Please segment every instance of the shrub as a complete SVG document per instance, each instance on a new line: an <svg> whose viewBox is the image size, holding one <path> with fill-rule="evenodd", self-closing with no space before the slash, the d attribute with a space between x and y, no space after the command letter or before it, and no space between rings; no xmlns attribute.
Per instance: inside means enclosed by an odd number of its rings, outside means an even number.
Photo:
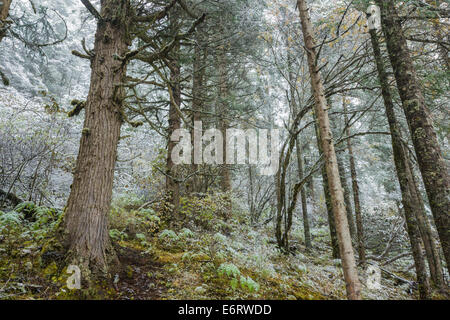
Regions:
<svg viewBox="0 0 450 320"><path fill-rule="evenodd" d="M161 240L167 239L172 240L177 240L178 238L177 234L174 231L166 229L160 233L159 238Z"/></svg>

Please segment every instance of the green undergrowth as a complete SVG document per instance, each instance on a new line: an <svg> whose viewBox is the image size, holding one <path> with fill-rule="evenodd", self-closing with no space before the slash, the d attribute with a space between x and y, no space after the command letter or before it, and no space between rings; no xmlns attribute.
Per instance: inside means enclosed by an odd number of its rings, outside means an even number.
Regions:
<svg viewBox="0 0 450 320"><path fill-rule="evenodd" d="M171 205L162 201L146 206L137 200L113 205L110 214L110 237L120 262L120 267L104 279L94 281L88 289L84 282L81 290L70 290L67 286L68 272L58 231L63 217L62 212L51 208L39 207L32 203L24 203L10 211L0 213L0 299L281 299L306 300L345 299L345 286L340 262L331 258L331 248L324 228L312 231L315 236L313 250L308 251L304 248L301 232L293 232L294 249L292 254L283 254L273 243L273 230L271 226L255 227L250 226L246 212L233 202L232 212L227 211L229 196L217 194L191 198L182 198L179 211L175 212ZM397 288L390 281L384 281L383 298L409 299L403 288ZM363 296L369 299L378 298L378 293L369 291L363 286ZM361 278L364 282L364 275L361 269Z"/></svg>

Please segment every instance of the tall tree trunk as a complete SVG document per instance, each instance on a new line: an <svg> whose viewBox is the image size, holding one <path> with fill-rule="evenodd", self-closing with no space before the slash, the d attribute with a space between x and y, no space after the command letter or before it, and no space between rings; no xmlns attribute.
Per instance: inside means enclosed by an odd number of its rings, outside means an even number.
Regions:
<svg viewBox="0 0 450 320"><path fill-rule="evenodd" d="M166 163L166 188L170 201L174 207L173 209L175 213L178 212L180 199L180 187L178 179L178 172L177 167L174 163L172 157L172 152L178 142L171 141L171 137L175 130L181 129L181 121L179 111L181 107L181 85L180 87L181 69L179 59L179 54L180 46L178 43L174 48L170 58L168 61L168 65L170 72L170 85L169 89L170 101L168 125L168 151ZM177 11L173 11L175 12L169 17L170 21L170 27L172 35L176 35L178 31L178 20Z"/></svg>
<svg viewBox="0 0 450 320"><path fill-rule="evenodd" d="M221 187L223 192L227 192L231 191L231 185L230 166L225 163L227 158L226 153L226 146L227 136L226 132L229 126L229 122L226 118L228 109L228 82L226 64L226 56L225 49L221 48L219 52L219 63L218 67L219 71L219 113L219 128L222 133L223 139L223 158L224 162L221 168L221 177L222 175Z"/></svg>
<svg viewBox="0 0 450 320"><path fill-rule="evenodd" d="M296 78L293 71L293 58L290 49L290 45L289 41L286 41L287 51L288 59L287 57L288 65L289 88L290 96L290 101L292 117L294 120L297 116L299 109L296 100L295 88ZM309 223L307 203L305 186L303 184L300 188L300 192L301 200L303 221L305 242L305 246L308 251L312 248L311 241L311 237ZM300 142L299 136L297 134L296 141L296 150L299 180L303 180L304 176L302 153L302 148Z"/></svg>
<svg viewBox="0 0 450 320"><path fill-rule="evenodd" d="M446 288L442 267L441 259L439 255L439 251L436 245L431 226L426 213L424 203L419 189L416 180L413 170L413 165L408 154L407 150L403 148L407 156L408 164L407 168L411 177L411 194L413 199L416 216L417 221L424 246L432 280L437 287L443 290Z"/></svg>
<svg viewBox="0 0 450 320"><path fill-rule="evenodd" d="M449 178L447 169L425 101L410 54L398 14L397 14L393 0L376 0L381 9L382 26L386 39L390 60L393 67L398 89L416 153L418 162L441 243L443 248L448 270L450 270L450 211Z"/></svg>
<svg viewBox="0 0 450 320"><path fill-rule="evenodd" d="M192 129L191 131L192 145L195 145L194 140L195 136L194 127L195 122L201 121L204 102L203 97L205 69L206 51L203 47L203 35L199 29L196 34L196 43L194 47L193 74L192 99ZM198 174L194 174L191 183L191 192L201 192L201 182ZM199 170L199 165L193 161L192 170L193 174ZM202 135L202 131L197 134Z"/></svg>
<svg viewBox="0 0 450 320"><path fill-rule="evenodd" d="M349 160L351 177L353 194L356 223L357 234L358 248L359 261L364 267L366 260L365 255L364 233L362 215L359 196L359 186L357 178L356 165L351 142L351 138L347 138L347 148L349 155ZM350 137L351 134L349 126L348 128L349 122L347 112L345 97L343 99L343 106L345 117L345 122L347 127L346 132L346 136Z"/></svg>
<svg viewBox="0 0 450 320"><path fill-rule="evenodd" d="M342 158L341 159L342 156L338 154L337 156L338 164L339 171L341 179L341 183L343 187L344 193L344 199L346 207L347 215L347 217L349 225L350 232L352 239L356 239L356 233L354 221L352 212L352 208L350 196L350 189L347 182L346 172L344 164Z"/></svg>
<svg viewBox="0 0 450 320"><path fill-rule="evenodd" d="M316 62L317 55L312 25L305 0L297 0L298 5L310 72L311 84L314 93L315 103L315 112L317 116L327 175L332 202L333 210L340 249L340 253L346 285L348 299L361 299L360 291L361 287L359 280L346 213L343 192L340 180L333 140L330 125L328 114L324 88L320 73L317 67Z"/></svg>
<svg viewBox="0 0 450 320"><path fill-rule="evenodd" d="M309 222L307 205L306 192L305 188L302 184L300 191L302 208L303 224L304 228L305 246L308 251L312 248L311 240L311 236ZM299 177L300 181L304 178L303 162L300 143L298 138L298 136L296 140L297 160Z"/></svg>
<svg viewBox="0 0 450 320"><path fill-rule="evenodd" d="M417 222L423 208L423 204L419 203L417 191L413 182L413 177L407 154L402 142L401 134L395 114L393 102L386 71L384 65L376 30L372 29L370 32L373 49L383 96L386 113L391 134L391 138L395 165L402 195L402 199L407 225L407 230L411 245L420 292L420 296L425 299L429 297L429 288L424 259L421 249ZM431 258L430 269L431 273L436 275L435 264L434 258ZM425 247L432 245L428 243L429 239L424 239ZM429 248L426 255L429 256Z"/></svg>
<svg viewBox="0 0 450 320"><path fill-rule="evenodd" d="M326 168L324 163L321 170L324 196L327 213L327 217L330 231L330 235L332 251L332 257L337 260L340 256L338 239L337 234L334 217L333 216L333 212L331 196L328 181ZM321 155L323 154L321 140L316 117L314 114L315 120L315 127L317 142L319 153Z"/></svg>
<svg viewBox="0 0 450 320"><path fill-rule="evenodd" d="M312 176L308 179L307 184L308 194L312 204L313 212L314 214L316 203L316 199L314 181L314 176ZM307 156L304 156L304 162L305 166L309 166L310 162ZM307 148L308 152L310 150L310 146L308 143Z"/></svg>
<svg viewBox="0 0 450 320"><path fill-rule="evenodd" d="M107 252L114 252L109 242L108 225L108 215L112 193L113 182L117 151L123 117L123 100L125 96L124 89L117 85L125 82L127 65L114 56L124 56L130 44L126 31L127 21L130 9L128 1L118 0L102 0L101 5L101 14L103 18L97 25L94 48L95 56L91 61L91 78L89 94L85 106L85 118L73 182L65 213L66 227L71 254L81 264L92 270L105 270L107 266Z"/></svg>
<svg viewBox="0 0 450 320"><path fill-rule="evenodd" d="M174 131L181 128L181 123L180 116L178 111L181 105L180 73L180 67L179 62L175 59L169 60L170 68L170 90L172 95L169 110L169 118L168 135L169 139L168 144L168 150L166 166L167 173L166 180L166 189L169 196L170 200L174 207L174 212L178 212L180 197L180 186L178 180L177 168L172 159L172 151L176 146L177 142L171 140L170 138Z"/></svg>

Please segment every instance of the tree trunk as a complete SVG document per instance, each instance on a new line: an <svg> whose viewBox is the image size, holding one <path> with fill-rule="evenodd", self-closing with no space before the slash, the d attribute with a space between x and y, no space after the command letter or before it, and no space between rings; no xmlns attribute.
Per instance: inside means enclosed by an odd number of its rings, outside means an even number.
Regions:
<svg viewBox="0 0 450 320"><path fill-rule="evenodd" d="M424 204L421 193L420 193L413 170L413 165L407 151L403 148L407 156L409 174L411 177L411 192L414 203L415 212L417 221L424 246L432 280L435 285L442 290L446 288L439 251L436 245L429 220L426 213Z"/></svg>
<svg viewBox="0 0 450 320"><path fill-rule="evenodd" d="M166 180L166 189L169 196L170 200L174 207L174 212L177 212L179 207L180 193L180 188L178 180L177 168L172 159L172 152L178 143L170 140L170 138L174 131L181 128L181 122L179 113L177 109L179 109L181 105L180 73L180 66L177 60L174 59L169 61L170 67L170 89L172 97L169 109L169 118L168 135L169 139L168 143L168 150L166 166L167 173Z"/></svg>
<svg viewBox="0 0 450 320"><path fill-rule="evenodd" d="M416 188L413 184L413 178L407 154L402 142L401 136L394 109L394 106L389 85L387 74L385 69L375 28L370 32L373 49L383 96L386 113L391 134L394 161L402 195L402 199L406 221L408 234L415 263L417 278L419 284L420 296L425 299L429 298L429 288L424 259L421 249L419 235L419 231L416 217L420 214L419 210L423 210L417 200ZM431 273L435 273L434 267L435 265L433 257L430 266ZM429 246L428 242L425 247Z"/></svg>
<svg viewBox="0 0 450 320"><path fill-rule="evenodd" d="M312 26L305 0L297 0L299 10L304 40L306 48L311 79L311 85L314 93L315 103L315 112L317 116L327 175L332 202L333 210L340 249L340 253L346 285L348 299L361 299L360 291L361 287L359 280L346 213L343 192L340 180L333 140L330 125L327 109L327 105L325 97L325 92L321 76L316 64L316 58L317 58Z"/></svg>
<svg viewBox="0 0 450 320"><path fill-rule="evenodd" d="M357 179L356 165L355 161L351 141L350 137L347 140L347 149L349 154L349 158L351 177L354 203L356 223L357 234L358 248L359 261L364 267L366 260L365 255L364 233L361 208L359 196L359 185ZM343 99L343 106L345 117L345 121L347 127L349 125L345 97ZM349 137L351 134L349 127L346 128L346 135Z"/></svg>
<svg viewBox="0 0 450 320"><path fill-rule="evenodd" d="M304 186L301 186L300 193L301 197L302 211L304 231L305 243L306 250L310 250L312 247L311 240L311 236L309 222L307 206L306 191ZM300 143L298 137L297 137L296 141L297 159L299 175L300 182L303 178L304 174L303 166L303 162Z"/></svg>
<svg viewBox="0 0 450 320"><path fill-rule="evenodd" d="M170 102L168 120L168 152L166 162L166 188L169 199L173 206L173 211L175 214L178 212L180 199L180 185L178 179L178 168L174 163L172 157L172 152L178 143L171 140L172 133L181 128L181 121L179 111L181 107L181 88L180 84L181 70L179 59L180 44L176 44L168 61L168 65L170 72L170 83L169 88ZM169 16L170 30L172 35L176 35L178 31L178 14L176 10Z"/></svg>
<svg viewBox="0 0 450 320"><path fill-rule="evenodd" d="M295 86L296 78L293 72L293 58L290 49L290 44L288 40L286 44L287 48L288 72L290 86L290 101L292 117L294 119L296 118L299 111L298 105L296 101L295 94ZM303 184L300 188L300 192L301 200L303 221L305 242L305 246L308 251L312 248L311 241L311 237L309 223L307 203L305 186ZM296 136L296 150L299 180L302 181L304 173L303 166L302 151L299 136Z"/></svg>
<svg viewBox="0 0 450 320"><path fill-rule="evenodd" d="M441 243L443 248L448 270L450 270L450 227L449 222L450 208L449 183L448 170L441 151L424 98L403 32L400 20L392 0L376 0L381 9L382 26L386 39L390 60L393 67L398 89L416 153L418 162Z"/></svg>
<svg viewBox="0 0 450 320"><path fill-rule="evenodd" d="M342 156L337 155L338 165L340 175L341 179L341 183L343 187L344 193L344 199L346 207L347 215L347 217L349 225L350 232L352 239L356 239L356 233L354 221L352 212L352 208L350 196L350 189L347 182L346 171L343 162L341 158Z"/></svg>
<svg viewBox="0 0 450 320"><path fill-rule="evenodd" d="M219 73L219 109L219 128L222 133L223 139L223 158L224 162L221 168L221 177L222 175L221 187L223 192L229 192L231 189L231 184L230 167L225 163L227 158L226 151L226 146L227 136L226 132L229 126L229 121L225 118L227 117L228 101L227 103L228 95L228 83L226 65L226 56L225 49L221 48L219 52L219 67L218 65Z"/></svg>
<svg viewBox="0 0 450 320"><path fill-rule="evenodd" d="M204 64L206 59L206 50L202 48L203 42L202 32L199 29L196 34L197 43L195 45L194 49L193 72L192 102L192 129L191 131L192 145L195 145L194 140L195 136L194 127L195 122L202 120L203 102L203 85L205 72L205 68ZM192 186L191 185L190 191L196 193L201 192L201 183L200 178L198 174L194 174L191 182ZM193 161L192 170L193 174L199 170L199 165ZM198 133L202 135L203 131Z"/></svg>
<svg viewBox="0 0 450 320"><path fill-rule="evenodd" d="M331 244L332 250L332 257L337 260L340 256L339 250L339 246L337 234L333 213L332 202L329 187L326 168L324 163L322 167L321 171L323 186L324 197L326 206L328 223L329 224ZM320 134L318 128L316 116L314 115L316 123L315 124L315 128L318 147L319 153L321 155L323 154L321 141Z"/></svg>
<svg viewBox="0 0 450 320"><path fill-rule="evenodd" d="M65 215L66 219L66 229L71 253L76 261L89 269L98 271L107 269L107 252L114 252L109 242L108 225L108 215L112 193L115 163L123 116L123 100L125 96L124 89L117 85L125 81L127 65L115 58L116 55L123 56L128 51L129 41L126 31L127 19L130 7L128 1L116 0L103 0L101 4L101 14L103 18L98 24L94 44L95 57L91 59L91 78L89 94L85 106L85 118L71 191L68 201ZM121 15L117 16L118 11Z"/></svg>

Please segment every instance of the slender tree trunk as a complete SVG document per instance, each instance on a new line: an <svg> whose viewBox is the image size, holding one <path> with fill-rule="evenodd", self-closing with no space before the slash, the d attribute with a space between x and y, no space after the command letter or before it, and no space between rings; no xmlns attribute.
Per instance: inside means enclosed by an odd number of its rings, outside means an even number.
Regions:
<svg viewBox="0 0 450 320"><path fill-rule="evenodd" d="M446 288L442 267L441 259L439 255L439 251L436 245L429 220L426 213L424 203L419 189L416 180L413 170L413 166L407 151L404 148L408 161L408 168L410 172L411 180L411 193L415 203L414 208L418 208L415 211L418 224L425 250L430 270L431 277L434 284L439 288L443 290Z"/></svg>
<svg viewBox="0 0 450 320"><path fill-rule="evenodd" d="M91 78L89 94L85 106L85 118L73 182L65 214L67 235L71 253L77 262L91 270L105 270L107 266L107 252L114 253L109 241L108 226L108 214L110 207L117 150L123 117L123 101L125 94L124 89L116 84L125 83L127 65L116 59L115 55L124 56L130 44L126 32L127 18L129 14L129 2L120 0L103 0L101 4L101 13L103 20L98 23L94 46L95 56L91 62ZM117 16L118 11L121 15Z"/></svg>
<svg viewBox="0 0 450 320"><path fill-rule="evenodd" d="M251 164L248 165L249 185L249 194L248 199L250 212L251 222L252 224L256 222L255 211L254 191L254 178L253 169Z"/></svg>
<svg viewBox="0 0 450 320"><path fill-rule="evenodd" d="M420 169L431 208L446 260L448 270L450 270L450 210L449 179L447 166L444 160L430 116L417 76L409 51L399 18L393 0L376 0L381 9L382 26L386 39L390 60L393 68L401 100L415 149Z"/></svg>
<svg viewBox="0 0 450 320"><path fill-rule="evenodd" d="M301 185L300 193L301 197L302 211L304 231L305 243L306 250L310 250L312 247L311 240L311 236L309 222L307 205L306 192L305 187ZM301 152L301 148L298 137L296 140L297 161L298 167L299 179L302 180L304 175L303 165L303 161Z"/></svg>
<svg viewBox="0 0 450 320"><path fill-rule="evenodd" d="M330 235L332 251L332 257L337 260L340 256L338 239L337 234L333 212L331 196L328 181L326 168L324 163L321 170L324 196L327 213L327 217L330 231ZM317 120L314 114L315 120L315 127L318 149L320 155L323 155L320 133L318 129Z"/></svg>
<svg viewBox="0 0 450 320"><path fill-rule="evenodd" d="M403 204L406 223L406 230L408 234L411 246L411 250L413 255L415 269L416 269L417 280L419 287L419 294L421 299L430 299L430 288L426 270L425 260L422 253L422 249L420 243L420 233L418 228L416 219L412 214L414 209L409 201L404 201ZM406 197L411 197L410 193ZM411 190L407 190L408 193ZM399 211L401 210L399 207Z"/></svg>
<svg viewBox="0 0 450 320"><path fill-rule="evenodd" d="M393 102L386 71L384 65L377 35L375 29L369 31L370 32L373 49L383 96L386 113L391 134L394 161L402 195L402 199L406 221L408 234L412 250L420 292L421 298L427 299L429 296L429 286L426 272L425 263L420 244L418 224L416 218L421 215L420 211L423 210L423 204L419 203L417 191L413 182L413 177L407 154L402 142L401 135L395 114ZM434 258L431 258L430 270L432 274L436 274ZM426 248L432 244L427 243ZM429 251L427 249L427 257Z"/></svg>
<svg viewBox="0 0 450 320"><path fill-rule="evenodd" d="M356 165L350 137L347 140L347 148L349 155L349 160L351 177L354 203L356 223L357 234L358 248L359 262L364 266L366 262L365 254L364 233L362 215L359 196L359 186L357 178ZM343 106L345 117L345 121L347 127L348 125L349 121L348 120L346 104L345 97L343 99ZM351 134L349 127L346 128L346 135L349 137Z"/></svg>
<svg viewBox="0 0 450 320"><path fill-rule="evenodd" d="M205 69L206 51L203 47L203 36L200 30L197 30L196 35L197 42L194 48L193 75L192 100L192 128L194 128L194 123L202 120L203 102L203 97ZM191 184L192 184L190 192L201 192L201 183L200 178L198 174L194 174ZM194 173L198 171L200 166L193 161L192 168L192 172ZM194 129L191 130L192 145L194 145L194 140L195 136Z"/></svg>
<svg viewBox="0 0 450 320"><path fill-rule="evenodd" d="M352 208L350 196L350 189L347 182L346 172L341 156L338 154L337 156L339 172L340 172L341 182L344 192L344 198L346 207L348 223L349 223L350 232L352 239L356 239L356 233L354 221L352 212Z"/></svg>
<svg viewBox="0 0 450 320"><path fill-rule="evenodd" d="M359 280L346 213L343 192L340 180L333 140L330 125L328 114L324 88L320 73L315 62L317 57L312 25L305 0L297 0L299 10L302 28L307 54L311 80L311 85L314 93L315 103L315 112L317 116L327 175L332 202L333 210L340 249L340 253L346 285L348 299L361 299L360 291L361 287Z"/></svg>
<svg viewBox="0 0 450 320"><path fill-rule="evenodd" d="M166 180L166 189L170 199L170 201L174 206L174 212L178 212L180 197L180 186L178 180L177 168L172 159L172 151L176 146L177 142L171 140L170 138L174 131L181 128L181 122L179 113L177 109L179 109L181 105L180 73L180 66L177 60L169 60L170 68L170 87L172 98L169 109L169 119L168 134L169 138L168 145L168 150L166 166L167 173Z"/></svg>
<svg viewBox="0 0 450 320"><path fill-rule="evenodd" d="M173 50L173 52L170 59L168 59L168 65L170 72L170 84L169 93L170 97L168 136L169 137L168 144L168 151L166 163L166 188L170 201L174 207L174 213L178 212L180 199L180 187L178 179L178 172L177 167L174 163L172 157L172 152L178 142L171 141L171 137L175 130L181 129L181 121L179 111L181 107L181 88L180 84L181 70L179 59L179 53L180 47L178 43ZM178 18L176 10L169 18L170 20L170 28L172 34L176 34L178 30Z"/></svg>
<svg viewBox="0 0 450 320"><path fill-rule="evenodd" d="M288 73L290 85L290 100L292 117L295 119L299 111L299 109L296 101L295 88L296 77L294 76L293 69L293 64L292 55L290 49L289 50L290 44L288 40L286 44L287 45L288 65L289 72ZM305 186L303 184L300 188L300 192L302 208L303 224L304 228L305 246L308 251L312 248L311 241L311 237L309 223L307 203ZM299 136L296 136L296 150L299 180L303 180L304 171L303 166L302 151Z"/></svg>
<svg viewBox="0 0 450 320"><path fill-rule="evenodd" d="M313 212L314 213L316 205L316 198L315 191L314 180L313 176L311 176L307 183L308 194L312 204ZM309 161L307 156L304 156L304 160L305 166L309 166ZM310 150L309 143L308 145L308 150Z"/></svg>
<svg viewBox="0 0 450 320"><path fill-rule="evenodd" d="M222 181L221 182L222 192L229 192L231 189L231 184L230 167L225 163L226 157L226 146L227 136L226 132L229 126L228 120L226 119L227 115L228 103L227 101L228 97L228 83L226 65L226 57L224 49L219 49L219 67L218 65L219 73L219 102L220 106L219 115L219 127L222 133L224 143L223 144L223 156L224 162L221 168Z"/></svg>

